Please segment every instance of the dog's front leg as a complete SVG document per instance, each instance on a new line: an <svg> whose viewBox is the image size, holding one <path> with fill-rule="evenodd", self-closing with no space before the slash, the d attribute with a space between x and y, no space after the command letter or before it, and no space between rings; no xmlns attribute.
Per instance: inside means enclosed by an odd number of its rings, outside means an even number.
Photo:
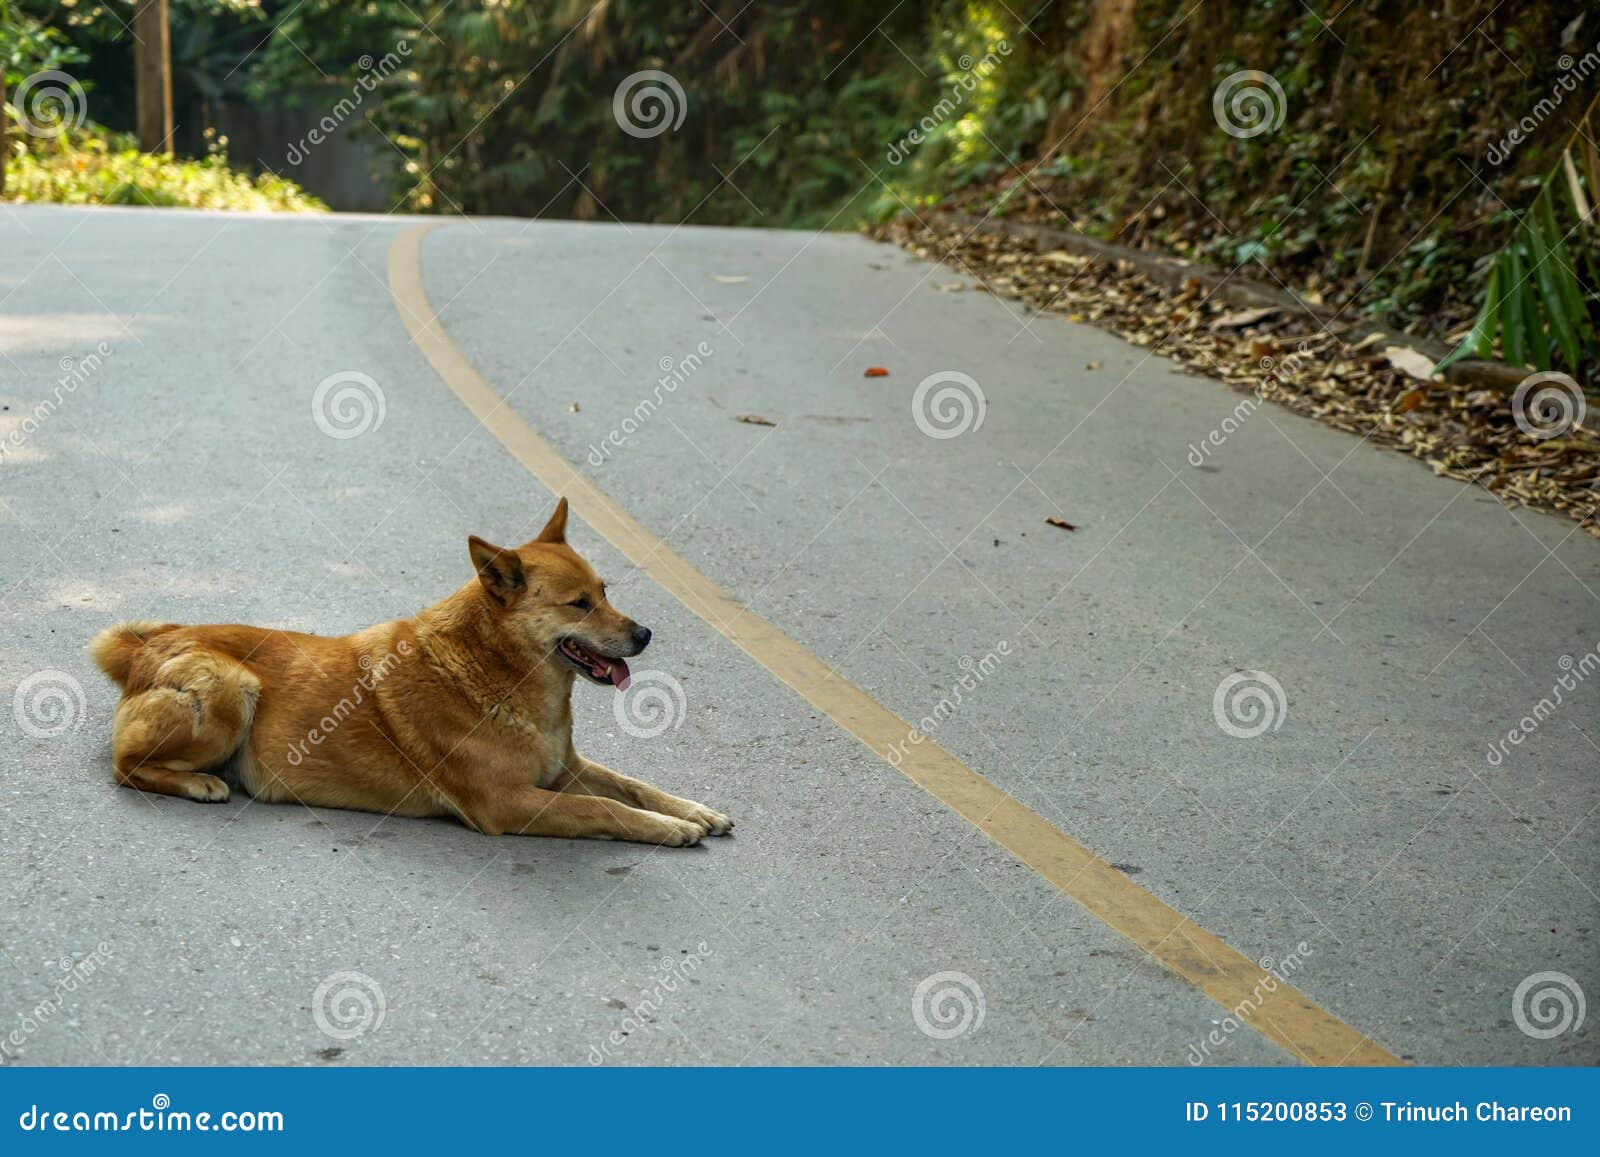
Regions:
<svg viewBox="0 0 1600 1157"><path fill-rule="evenodd" d="M697 844L706 831L703 825L687 819L633 807L617 800L524 786L464 805L460 810L468 821L486 835L517 835L612 839L668 846L687 846Z"/></svg>
<svg viewBox="0 0 1600 1157"><path fill-rule="evenodd" d="M725 835L733 828L733 822L728 816L695 801L674 796L639 780L621 774L582 756L574 756L575 763L562 772L550 786L556 791L620 801L634 807L690 821L700 826L707 835Z"/></svg>

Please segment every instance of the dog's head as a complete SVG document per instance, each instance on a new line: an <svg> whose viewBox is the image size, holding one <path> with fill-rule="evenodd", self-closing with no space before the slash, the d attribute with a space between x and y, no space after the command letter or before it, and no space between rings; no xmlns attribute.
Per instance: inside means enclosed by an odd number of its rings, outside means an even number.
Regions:
<svg viewBox="0 0 1600 1157"><path fill-rule="evenodd" d="M536 538L518 548L499 548L477 537L469 537L469 550L481 584L500 619L500 629L517 648L567 664L594 683L626 689L631 676L625 659L640 654L651 640L651 631L614 609L607 600L606 587L587 562L565 543L568 503L563 497L546 526Z"/></svg>

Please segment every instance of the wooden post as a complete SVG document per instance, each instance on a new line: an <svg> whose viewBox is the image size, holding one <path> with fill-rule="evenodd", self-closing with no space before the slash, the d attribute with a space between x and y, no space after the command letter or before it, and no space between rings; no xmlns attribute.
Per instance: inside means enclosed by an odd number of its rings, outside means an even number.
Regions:
<svg viewBox="0 0 1600 1157"><path fill-rule="evenodd" d="M137 128L140 148L147 152L172 153L173 123L168 0L137 0L134 28L136 43Z"/></svg>
<svg viewBox="0 0 1600 1157"><path fill-rule="evenodd" d="M8 134L9 115L6 111L6 76L4 63L0 63L0 197L4 196L6 181L6 167L10 157ZM10 22L9 4L4 0L0 0L0 32Z"/></svg>

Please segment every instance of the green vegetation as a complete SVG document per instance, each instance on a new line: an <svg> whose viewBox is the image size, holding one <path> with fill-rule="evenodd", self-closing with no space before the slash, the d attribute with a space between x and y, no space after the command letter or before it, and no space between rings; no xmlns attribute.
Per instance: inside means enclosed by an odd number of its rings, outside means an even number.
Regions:
<svg viewBox="0 0 1600 1157"><path fill-rule="evenodd" d="M132 136L88 128L49 139L28 141L28 147L18 151L7 168L6 197L13 201L271 211L321 211L327 207L292 183L269 174L254 176L231 169L221 149L201 159L182 159L140 152Z"/></svg>
<svg viewBox="0 0 1600 1157"><path fill-rule="evenodd" d="M24 105L4 109L4 198L15 201L277 211L318 211L327 207L290 181L268 174L257 175L230 169L222 142L207 133L203 156L191 159L141 153L131 133L109 130L87 117L98 89L92 79L95 57L110 58L114 47L104 39L112 27L112 9L98 5L95 17L75 3L44 5L0 2L0 74L6 94ZM55 72L85 78L76 91L57 85L24 88L27 78ZM114 48L131 70L131 43ZM211 8L242 7L222 3Z"/></svg>
<svg viewBox="0 0 1600 1157"><path fill-rule="evenodd" d="M396 162L395 204L410 211L843 228L934 205L1051 223L1224 266L1422 334L1470 340L1471 351L1591 373L1597 357L1596 226L1577 206L1598 201L1594 127L1576 132L1600 85L1600 24L1565 5L1465 0L1447 5L1349 5L1340 0L1037 0L1024 6L995 0L759 0L204 0L172 0L178 101L192 111L239 105L354 109L335 131L369 133ZM88 86L99 117L124 130L109 108L131 117L132 54L115 0L13 0L37 61L51 53ZM1269 76L1265 131L1224 132L1223 118L1262 109L1213 103L1224 82L1245 72ZM638 130L624 131L613 103L619 92ZM672 84L626 84L645 71L667 74Z"/></svg>
<svg viewBox="0 0 1600 1157"><path fill-rule="evenodd" d="M1574 133L1557 166L1539 188L1531 207L1517 222L1509 241L1489 262L1488 280L1478 315L1470 332L1443 365L1467 356L1492 357L1498 346L1509 363L1550 370L1554 362L1577 368L1593 363L1600 352L1600 326L1593 314L1594 294L1585 287L1600 285L1600 260L1593 245L1569 245L1567 239L1592 225L1593 206L1589 198L1600 182L1600 151L1582 131ZM1582 156L1586 163L1581 174L1574 156ZM1592 102L1584 120L1588 121L1595 109Z"/></svg>

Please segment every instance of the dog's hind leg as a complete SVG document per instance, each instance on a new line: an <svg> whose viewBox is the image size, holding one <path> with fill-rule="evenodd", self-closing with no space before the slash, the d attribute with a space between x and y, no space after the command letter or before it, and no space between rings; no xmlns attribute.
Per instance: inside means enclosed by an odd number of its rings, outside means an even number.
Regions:
<svg viewBox="0 0 1600 1157"><path fill-rule="evenodd" d="M248 735L260 686L254 675L230 658L198 650L173 657L161 666L148 688L125 697L118 706L113 733L113 758L116 782L123 786L205 802L220 802L230 798L227 783L203 770L223 764L239 747Z"/></svg>

